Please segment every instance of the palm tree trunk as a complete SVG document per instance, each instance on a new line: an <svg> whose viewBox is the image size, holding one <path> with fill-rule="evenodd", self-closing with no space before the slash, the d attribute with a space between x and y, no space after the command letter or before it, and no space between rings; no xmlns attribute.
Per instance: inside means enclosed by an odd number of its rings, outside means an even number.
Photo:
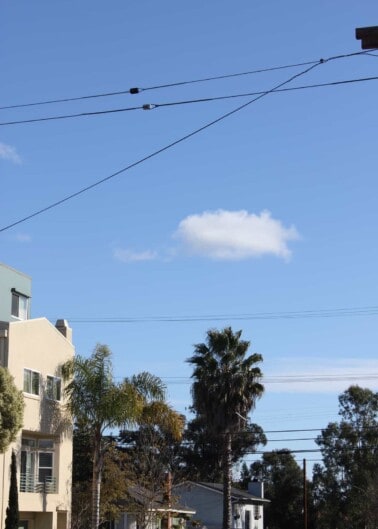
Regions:
<svg viewBox="0 0 378 529"><path fill-rule="evenodd" d="M227 432L225 435L223 449L223 529L232 529L232 510L231 495L232 473L232 456L231 433Z"/></svg>
<svg viewBox="0 0 378 529"><path fill-rule="evenodd" d="M98 438L97 434L94 442L93 459L92 486L92 501L91 524L91 529L98 529L100 521L100 497L102 474L102 461L103 459L101 449L101 433Z"/></svg>

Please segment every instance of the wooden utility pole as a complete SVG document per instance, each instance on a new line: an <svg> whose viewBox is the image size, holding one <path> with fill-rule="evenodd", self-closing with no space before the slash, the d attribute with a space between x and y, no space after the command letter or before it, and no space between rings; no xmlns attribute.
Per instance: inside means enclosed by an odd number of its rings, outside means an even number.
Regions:
<svg viewBox="0 0 378 529"><path fill-rule="evenodd" d="M374 26L372 27L356 28L355 32L357 40L361 40L361 49L374 49L378 48L378 26Z"/></svg>
<svg viewBox="0 0 378 529"><path fill-rule="evenodd" d="M165 495L168 509L167 514L167 529L172 529L172 523L171 510L170 510L172 506L172 476L171 472L167 472L166 475L166 485L165 483L166 490Z"/></svg>
<svg viewBox="0 0 378 529"><path fill-rule="evenodd" d="M303 459L303 517L304 529L307 529L308 523L308 519L307 500L307 489L306 468L306 459Z"/></svg>

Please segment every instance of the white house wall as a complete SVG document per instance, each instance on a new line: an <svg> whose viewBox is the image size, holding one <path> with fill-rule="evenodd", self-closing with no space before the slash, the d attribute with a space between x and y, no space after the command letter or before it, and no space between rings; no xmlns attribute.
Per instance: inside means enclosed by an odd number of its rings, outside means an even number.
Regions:
<svg viewBox="0 0 378 529"><path fill-rule="evenodd" d="M192 518L209 529L221 529L222 525L223 511L223 493L220 491L211 490L198 484L185 483L174 488L174 492L180 504L189 505L197 512ZM233 502L232 509L232 525L233 529L263 529L263 505L258 505L259 517L256 519L254 515L258 502L251 503ZM250 521L250 526L246 528L246 511L249 511Z"/></svg>

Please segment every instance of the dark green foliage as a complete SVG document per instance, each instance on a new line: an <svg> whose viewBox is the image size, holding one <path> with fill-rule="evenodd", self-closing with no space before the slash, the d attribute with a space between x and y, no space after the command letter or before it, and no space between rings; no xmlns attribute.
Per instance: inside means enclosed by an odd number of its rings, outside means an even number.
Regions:
<svg viewBox="0 0 378 529"><path fill-rule="evenodd" d="M17 475L17 465L16 456L14 452L12 452L11 461L11 471L10 482L9 497L8 506L6 510L5 529L18 529L19 525L19 509L18 498Z"/></svg>
<svg viewBox="0 0 378 529"><path fill-rule="evenodd" d="M358 529L372 529L378 526L378 504L377 500L378 484L378 394L358 386L352 386L339 397L339 414L342 420L338 423L330 423L327 427L318 437L316 442L320 446L323 458L323 465L315 465L313 479L315 505L318 515L317 526L321 529L331 527L338 529L348 529L352 527Z"/></svg>
<svg viewBox="0 0 378 529"><path fill-rule="evenodd" d="M264 496L272 502L264 508L264 525L272 529L302 529L303 525L303 471L292 456L289 450L281 450L264 454L262 460L251 465L249 469L244 463L241 476L244 488L247 488L248 483L256 478L264 482Z"/></svg>
<svg viewBox="0 0 378 529"><path fill-rule="evenodd" d="M93 457L90 434L84 429L80 428L76 425L74 429L73 442L73 464L72 487L72 506L71 529L89 529L91 522L91 496L92 464ZM124 454L116 448L115 440L108 437L103 440L104 452L104 458L102 474L100 510L100 522L116 519L120 512L122 504L126 497L127 481L128 476L127 469L127 460Z"/></svg>
<svg viewBox="0 0 378 529"><path fill-rule="evenodd" d="M223 445L221 437L212 433L203 417L197 416L188 423L184 436L184 441L181 454L183 464L186 471L186 478L195 481L205 481L218 482L222 481L222 463ZM246 454L254 451L259 444L266 445L266 437L261 427L255 424L247 423L243 423L239 432L233 436L232 445L232 464L236 463Z"/></svg>

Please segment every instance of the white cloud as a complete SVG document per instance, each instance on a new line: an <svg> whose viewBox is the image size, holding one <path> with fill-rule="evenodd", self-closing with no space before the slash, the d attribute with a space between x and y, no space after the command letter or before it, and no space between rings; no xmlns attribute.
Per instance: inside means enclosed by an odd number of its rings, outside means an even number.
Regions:
<svg viewBox="0 0 378 529"><path fill-rule="evenodd" d="M153 260L157 258L157 253L153 251L148 250L140 252L135 252L128 249L116 248L114 251L114 257L122 262L126 263L135 262L145 261L149 261Z"/></svg>
<svg viewBox="0 0 378 529"><path fill-rule="evenodd" d="M290 259L291 253L287 245L288 242L299 238L299 234L294 226L287 228L278 220L274 219L269 211L265 210L258 214L249 213L245 210L235 211L219 210L215 211L207 211L201 214L191 215L182 220L174 236L181 240L187 250L192 253L218 260L239 260L258 257L269 254L286 259Z"/></svg>
<svg viewBox="0 0 378 529"><path fill-rule="evenodd" d="M17 164L21 164L21 158L14 147L1 142L0 143L0 159L7 160Z"/></svg>

